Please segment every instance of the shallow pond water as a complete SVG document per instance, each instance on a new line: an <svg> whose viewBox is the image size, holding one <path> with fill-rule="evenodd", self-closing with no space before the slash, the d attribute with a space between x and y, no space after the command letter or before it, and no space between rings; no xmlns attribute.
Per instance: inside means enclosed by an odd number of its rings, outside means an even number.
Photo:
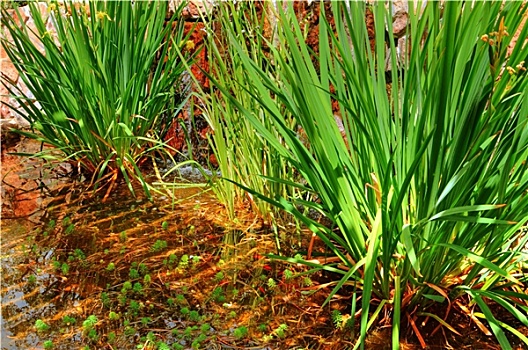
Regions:
<svg viewBox="0 0 528 350"><path fill-rule="evenodd" d="M27 239L27 228L21 223L14 222L7 225L2 224L2 254L0 259L2 279L1 295L2 299L2 312L0 320L2 337L1 342L2 349L20 349L36 347L39 342L39 337L29 329L27 322L34 319L54 313L56 308L54 302L50 300L50 294L47 289L57 278L47 273L36 273L40 268L40 264L32 260L27 251L33 245ZM28 283L29 276L35 276L35 283ZM51 256L53 251L43 252L43 256Z"/></svg>
<svg viewBox="0 0 528 350"><path fill-rule="evenodd" d="M118 268L115 277L101 273L107 264L128 265L136 255L147 259L153 249L152 242L163 242L160 251L166 251L167 240L156 240L155 235L165 233L163 226L170 226L173 231L178 227L187 227L186 221L193 219L188 215L191 210L198 214L211 209L211 196L207 194L188 199L184 207L174 203L175 199L153 202L134 198L125 192L115 192L106 204L91 198L70 196L68 204L64 195L55 198L43 208L39 208L38 224L22 219L2 219L2 254L1 258L2 274L2 316L1 320L2 334L1 350L41 348L46 340L53 339L55 349L70 349L84 343L82 330L65 325L61 320L66 316L83 319L95 313L91 304L107 286L121 282ZM197 194L197 189L182 189L176 192L183 199ZM38 319L51 326L51 331L37 332L35 325ZM174 321L167 319L168 330L175 327ZM133 348L132 344L122 342L121 346ZM122 241L119 251L114 246ZM175 248L170 240L168 246Z"/></svg>
<svg viewBox="0 0 528 350"><path fill-rule="evenodd" d="M0 258L2 283L0 291L2 306L0 317L1 335L1 350L42 348L45 341L51 338L49 332L38 332L35 328L36 320L47 320L51 324L73 310L84 315L83 301L102 289L107 280L93 271L86 271L84 276L78 270L71 274L53 268L53 263L59 261L66 253L70 259L70 265L75 265L75 253L82 254L85 259L102 249L99 243L117 233L126 231L130 241L145 235L155 226L160 226L159 219L176 221L179 215L177 201L188 198L187 205L199 206L212 199L210 195L202 195L202 199L191 198L200 191L194 188L176 190L170 200L165 196L160 196L155 205L147 200L135 198L126 191L117 191L111 195L107 203L101 203L100 198L93 198L80 192L82 184L75 184L62 176L68 165L45 166L42 161L10 155L7 151L28 153L39 151L40 144L25 139L13 148L2 151L2 209ZM68 336L53 348L69 348L81 345L82 333L66 327L56 327L55 331Z"/></svg>
<svg viewBox="0 0 528 350"><path fill-rule="evenodd" d="M1 270L2 278L2 317L0 321L2 329L1 350L40 348L50 336L48 332L35 332L35 322L39 319L51 324L69 314L75 313L82 317L91 313L84 309L84 302L100 292L111 279L100 275L97 270L83 269L82 264L89 264L99 255L103 255L104 250L112 247L104 242L122 232L127 232L129 254L139 253L145 241L142 237L157 229L161 229L160 221L176 221L179 215L178 210L166 201L157 203L171 208L164 210L159 208L149 201L132 198L126 193L115 193L108 203L102 203L92 200L70 199L71 203L66 203L63 198L50 202L39 217L43 224L37 225L25 219L2 219L2 228ZM69 341L62 340L54 348L69 348L81 344L82 332L61 327L55 327L54 332L68 334ZM179 192L184 198L197 193L196 189ZM203 205L203 200L197 198L189 200L196 205ZM73 273L66 272L66 263L77 271ZM62 260L60 268L52 267ZM70 227L74 227L73 232L68 232ZM99 263L108 257L101 257ZM127 254L122 259L127 260ZM133 247L136 241L138 245Z"/></svg>
<svg viewBox="0 0 528 350"><path fill-rule="evenodd" d="M113 192L105 203L101 201L102 195L92 196L90 192L83 191L84 184L67 178L68 165L61 164L50 166L36 160L21 158L2 152L2 175L1 269L2 283L0 291L2 308L1 319L1 350L30 349L52 349L103 348L115 349L158 348L164 344L179 344L180 348L191 348L198 341L207 342L207 348L236 343L238 339L231 334L238 328L238 321L222 322L220 312L215 312L215 322L206 310L210 292L219 284L212 279L220 270L216 265L221 258L220 247L227 222L222 216L222 208L211 194L198 187L163 189L151 202L142 197L133 197L123 185ZM9 151L34 153L41 145L25 140ZM261 226L253 219L248 224L241 222L239 232ZM195 169L183 169L178 175L190 174L193 181L199 175ZM181 307L190 308L193 319L178 312ZM84 327L91 316L98 318L91 329ZM178 306L167 306L167 300L180 299ZM123 291L128 282L135 290ZM156 340L145 337L155 333ZM109 312L119 316L107 317ZM226 331L219 328L225 324Z"/></svg>
<svg viewBox="0 0 528 350"><path fill-rule="evenodd" d="M192 349L341 349L353 347L354 333L336 328L331 314L336 310L347 316L353 291L344 288L326 308L320 307L333 287L328 283L337 277L320 273L307 275L307 267L285 264L264 258L262 254L276 252L273 233L244 208L240 208L241 218L235 222L229 221L213 195L200 188L182 188L155 195L154 201L134 197L122 186L112 193L106 202L101 202L102 194L95 197L83 190L83 184L64 177L67 165L45 166L31 159L11 158L2 152L2 209L0 262L2 311L0 316L1 350L30 349ZM462 313L452 319L467 330L468 337L454 338L448 332L449 342L461 349L497 349L494 340L482 336ZM381 327L368 338L369 350L390 348L389 329ZM402 349L419 349L412 332L407 332L410 342L402 342ZM24 142L18 147L29 153L40 145ZM307 246L312 235L306 233L296 244L300 247ZM443 344L443 335L427 341ZM282 235L292 234L291 229L281 227ZM439 344L429 349L443 349ZM287 277L286 270L295 277Z"/></svg>

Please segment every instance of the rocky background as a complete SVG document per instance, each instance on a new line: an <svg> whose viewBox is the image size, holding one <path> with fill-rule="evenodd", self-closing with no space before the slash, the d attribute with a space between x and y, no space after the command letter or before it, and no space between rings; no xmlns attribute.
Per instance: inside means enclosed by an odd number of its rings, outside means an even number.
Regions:
<svg viewBox="0 0 528 350"><path fill-rule="evenodd" d="M8 105L10 105L16 108L17 102L9 96L9 92L3 84L0 87L0 126L2 131L1 134L3 138L10 128L24 129L29 127L29 123L22 117L13 112ZM14 83L20 89L31 96L30 92L24 85L21 79L19 79L18 73L2 46L0 46L0 70L2 78ZM22 6L17 9L19 10L12 9L8 10L11 15L16 18L18 23L22 24L23 23L34 29L35 27L27 6ZM46 13L47 6L43 2L40 6L42 12ZM2 27L2 38L7 38L6 31ZM34 43L39 41L35 38ZM50 27L52 26L48 23Z"/></svg>

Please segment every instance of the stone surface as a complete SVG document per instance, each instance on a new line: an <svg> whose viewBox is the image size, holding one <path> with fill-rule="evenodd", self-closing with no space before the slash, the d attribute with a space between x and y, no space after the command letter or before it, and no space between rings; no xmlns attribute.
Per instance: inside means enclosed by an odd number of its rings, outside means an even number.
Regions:
<svg viewBox="0 0 528 350"><path fill-rule="evenodd" d="M0 87L0 122L1 134L3 138L12 128L17 129L27 129L30 125L24 118L17 113L13 112L8 105L16 108L19 110L17 101L10 94L6 87L2 84ZM8 85L13 85L13 90L21 89L26 96L31 96L30 92L19 77L18 72L5 51L3 46L0 46L0 68L2 81ZM15 20L18 25L24 23L31 30L36 31L34 22L30 15L28 6L24 6L17 9L8 10L8 12ZM6 29L2 27L2 37L12 42ZM39 4L42 13L47 13L46 4ZM33 42L38 43L40 40L36 35L30 34Z"/></svg>
<svg viewBox="0 0 528 350"><path fill-rule="evenodd" d="M405 35L408 23L409 16L408 15L408 2L399 0L392 3L393 25L392 23L393 29L393 33L397 39Z"/></svg>
<svg viewBox="0 0 528 350"><path fill-rule="evenodd" d="M523 38L520 38L520 34L526 23L528 16L528 3L525 3L522 14L523 18L521 23L519 27L515 33L510 33L510 35L513 35L512 40L511 39L507 52L508 57L510 55L518 40L523 40ZM524 45L528 44L528 38L524 38ZM525 62L525 66L527 65Z"/></svg>
<svg viewBox="0 0 528 350"><path fill-rule="evenodd" d="M184 9L183 7L182 15L185 20L197 20L208 15L214 6L214 0L192 0L188 1L184 0L170 0L169 9L173 11L180 6L181 6L182 2L186 3Z"/></svg>
<svg viewBox="0 0 528 350"><path fill-rule="evenodd" d="M9 95L8 90L2 85L0 85L0 125L3 135L12 128L19 129L27 129L30 125L25 119L11 109L6 104L13 106L18 112L22 111L14 97ZM22 94L31 98L32 94L20 78L16 69L8 57L3 47L0 47L0 69L2 77L2 81L14 86L14 90L20 89ZM11 9L7 11L15 20L18 25L23 23L28 27L30 38L40 51L44 52L44 47L41 42L41 36L36 28L35 23L30 13L29 6L22 6L15 9ZM41 13L46 27L46 31L51 33L51 36L55 38L53 25L50 17L47 2L39 2L39 8ZM2 37L12 42L6 29L2 27ZM65 13L64 5L60 5L60 13Z"/></svg>
<svg viewBox="0 0 528 350"><path fill-rule="evenodd" d="M17 127L17 120L11 113L10 108L6 105L12 102L7 88L2 84L0 84L0 126L2 138L11 127ZM0 71L2 82L6 81L10 81L16 84L18 80L18 73L8 56L3 46L0 45ZM19 23L20 21L14 10L9 10L9 12ZM2 27L2 38L9 39L8 35ZM27 19L23 18L20 20L25 21ZM22 18L25 15L21 15Z"/></svg>

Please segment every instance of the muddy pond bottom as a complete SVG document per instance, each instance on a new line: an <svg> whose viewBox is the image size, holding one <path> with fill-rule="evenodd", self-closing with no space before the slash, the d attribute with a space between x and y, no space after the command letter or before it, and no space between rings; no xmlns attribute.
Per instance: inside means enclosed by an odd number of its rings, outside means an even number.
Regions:
<svg viewBox="0 0 528 350"><path fill-rule="evenodd" d="M277 233L265 225L246 207L240 206L237 220L230 220L211 192L202 187L161 188L152 201L142 197L133 197L124 186L118 187L103 204L102 194L94 196L83 190L83 184L67 178L67 165L50 165L26 158L18 158L2 152L1 288L1 350L30 349L146 349L339 349L354 348L358 328L339 327L335 314L349 320L354 287L345 285L327 306L321 307L339 277L327 273L310 271L309 267L268 259L265 254L277 252L274 234L279 234L287 256L305 253L312 236L306 229L297 230L293 223L280 226ZM448 334L429 338L428 349L444 349L446 340L456 349L499 349L493 339L486 337L462 314L457 314L449 321L466 330L463 338ZM367 349L390 349L390 329L380 328L372 331L367 340ZM409 342L402 341L401 349L420 349L411 330L404 330ZM38 144L23 142L17 145L16 151L32 152ZM324 245L316 240L314 252L324 256Z"/></svg>
<svg viewBox="0 0 528 350"><path fill-rule="evenodd" d="M261 254L274 250L269 232L257 219L246 213L235 225L225 218L223 208L210 193L199 187L165 189L151 201L141 197L135 199L123 185L115 190L103 204L101 198L82 191L82 183L74 183L64 175L67 165L46 166L36 160L15 157L2 152L3 184L2 188L1 261L1 349L146 349L229 348L237 344L253 346L257 349L273 348L249 340L268 335L270 341L275 327L284 340L286 326L270 323L270 305L265 300L270 271ZM29 153L40 146L27 140L16 146Z"/></svg>

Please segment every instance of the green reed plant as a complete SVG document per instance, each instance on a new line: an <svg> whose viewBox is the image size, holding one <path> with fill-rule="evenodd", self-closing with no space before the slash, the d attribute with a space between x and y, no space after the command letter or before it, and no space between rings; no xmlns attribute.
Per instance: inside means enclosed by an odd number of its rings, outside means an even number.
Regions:
<svg viewBox="0 0 528 350"><path fill-rule="evenodd" d="M496 319L488 305L491 300L527 326L527 300L519 268L527 255L521 251L528 239L519 229L528 222L528 81L524 64L528 49L523 40L512 43L513 32L523 39L528 33L528 26L520 27L525 7L521 2L421 2L409 4L409 25L405 42L397 47L392 31L392 17L383 1L368 6L363 2L332 2L334 26L330 27L321 8L318 54L305 45L303 30L291 7L279 15L278 45L269 45L272 53L269 62L280 68L277 76L272 76L248 54L242 40L231 33L229 44L238 55L245 77L238 83L254 100L249 106L232 92L232 86L219 79L213 82L238 112L257 129L257 135L302 175L317 201L291 201L278 193L264 194L242 182L241 186L255 196L289 212L310 228L341 261L335 264L324 265L296 258L276 257L293 262L300 262L341 275L326 302L346 283L354 286L351 315L360 309L360 337L356 346L363 347L368 330L383 310L392 316L393 348L399 348L400 324L415 317L432 317L448 330L452 329L445 314L435 315L432 306L443 304L449 313L453 300L465 293L480 309L503 349L512 349L503 331L509 331L528 344L528 339L512 327ZM338 228L324 226L298 211L299 203L325 215ZM309 145L303 144L287 115L293 115L306 133ZM366 11L372 12L374 20L374 43L372 48L365 22ZM254 112L255 100L269 118L265 122ZM332 102L339 103L340 128L333 113ZM284 179L278 178L272 181L284 184Z"/></svg>
<svg viewBox="0 0 528 350"><path fill-rule="evenodd" d="M232 182L240 183L267 195L279 195L288 198L295 194L295 189L278 182L268 182L265 177L285 179L292 181L297 178L296 173L270 144L269 141L256 134L254 127L240 110L214 88L200 91L200 100L204 102L204 114L212 130L210 141L222 178L230 181L218 181L214 184L213 190L219 199L226 207L230 216L235 219L235 213L240 206L249 202L253 211L259 214L266 222L273 222L281 212L266 202L255 198L237 186ZM208 27L209 35L206 47L210 55L210 64L209 71L213 79L231 92L232 96L253 113L255 117L269 129L273 129L271 119L266 111L253 96L251 77L246 72L242 62L241 56L247 57L273 79L278 79L278 71L270 63L267 39L274 37L273 29L270 25L270 13L273 3L262 3L260 10L250 2L224 2L215 7L214 20ZM288 111L285 111L285 120L291 128L295 128L295 119L288 119ZM240 52L228 43L233 38L240 42Z"/></svg>
<svg viewBox="0 0 528 350"><path fill-rule="evenodd" d="M118 179L124 179L133 194L132 182L137 178L148 195L149 188L139 168L149 153L164 146L159 140L182 101L179 91L180 78L189 55L181 52L185 44L184 25L179 19L182 7L178 8L170 19L166 20L168 1L139 1L135 2L89 1L77 3L52 1L48 3L48 13L41 13L38 2L29 2L28 6L35 25L34 31L24 23L18 24L15 17L2 8L2 22L8 32L2 39L2 44L31 94L26 94L7 78L3 82L20 105L19 109L12 106L14 112L25 118L31 124L31 132L18 131L23 135L36 139L52 147L51 151L44 151L36 155L46 158L54 158L61 154L60 159L69 161L92 176L96 187L107 183L110 189Z"/></svg>

